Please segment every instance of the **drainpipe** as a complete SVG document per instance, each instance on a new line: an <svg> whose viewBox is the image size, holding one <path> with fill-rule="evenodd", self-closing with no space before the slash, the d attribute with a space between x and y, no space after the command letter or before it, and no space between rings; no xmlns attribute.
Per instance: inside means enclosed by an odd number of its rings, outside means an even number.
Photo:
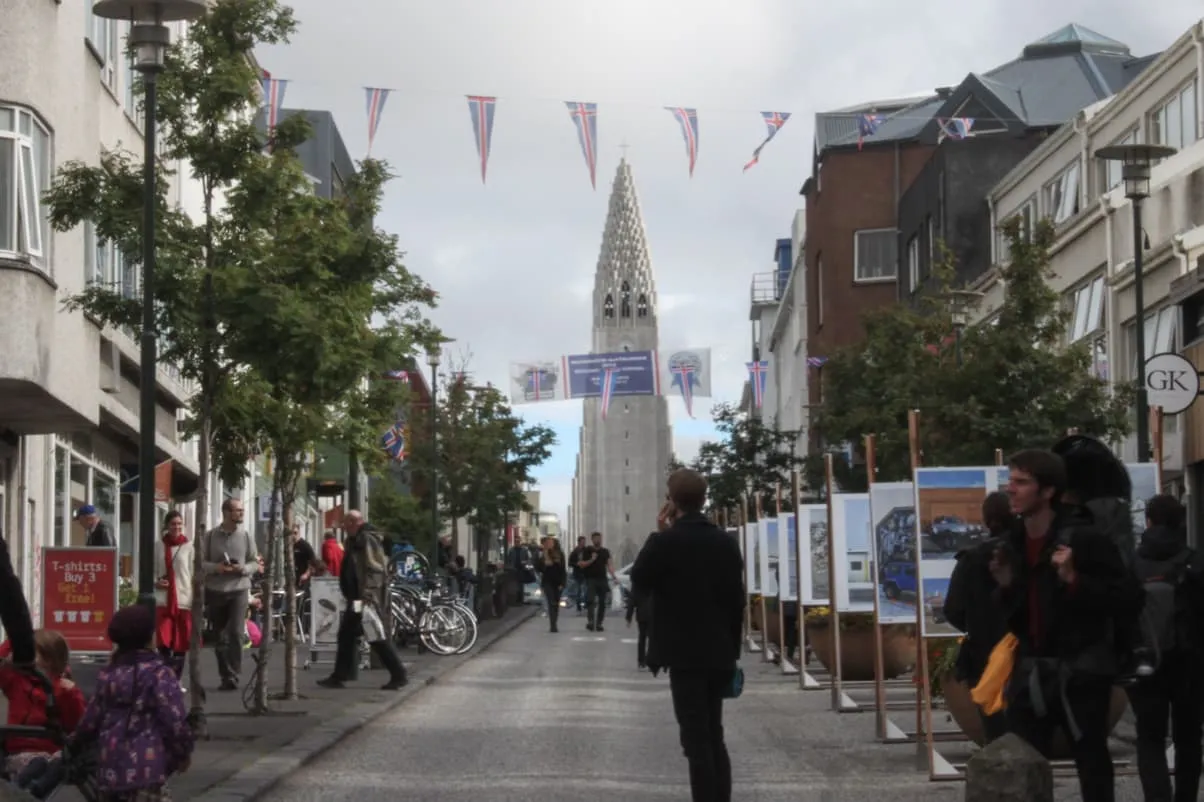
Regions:
<svg viewBox="0 0 1204 802"><path fill-rule="evenodd" d="M1173 254L1179 261L1179 277L1185 276L1190 270L1187 252L1183 244L1183 234L1177 234L1172 237L1172 250Z"/></svg>
<svg viewBox="0 0 1204 802"><path fill-rule="evenodd" d="M1112 210L1108 194L1099 197L1100 210L1103 216L1105 228L1105 281L1107 317L1107 332L1105 352L1108 365L1108 376L1107 380L1109 388L1116 388L1116 371L1119 350L1117 344L1121 329L1119 318L1119 295L1114 289L1112 283L1115 273L1113 241L1112 243L1113 228L1111 216Z"/></svg>
<svg viewBox="0 0 1204 802"><path fill-rule="evenodd" d="M1196 52L1196 64L1197 72L1196 93L1197 137L1204 128L1204 82L1204 21L1199 21L1193 28L1192 37Z"/></svg>
<svg viewBox="0 0 1204 802"><path fill-rule="evenodd" d="M1081 143L1080 164L1080 173L1077 190L1079 197L1079 207L1085 209L1088 199L1087 188L1090 163L1089 144L1086 115L1081 112L1073 120L1073 130L1079 134Z"/></svg>
<svg viewBox="0 0 1204 802"><path fill-rule="evenodd" d="M990 265L995 266L998 258L997 237L994 203L992 196L988 195L987 200L989 227L989 251Z"/></svg>
<svg viewBox="0 0 1204 802"><path fill-rule="evenodd" d="M17 542L21 543L22 564L14 567L25 588L33 590L34 582L32 575L33 556L39 545L33 542L32 523L30 519L28 498L29 466L29 435L19 437L18 444L18 487L15 501L17 505ZM34 626L40 625L40 621L35 621Z"/></svg>

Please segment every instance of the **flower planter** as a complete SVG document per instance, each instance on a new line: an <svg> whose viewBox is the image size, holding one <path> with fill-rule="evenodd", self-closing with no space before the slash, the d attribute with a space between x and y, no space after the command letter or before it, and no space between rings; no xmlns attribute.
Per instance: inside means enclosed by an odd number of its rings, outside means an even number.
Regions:
<svg viewBox="0 0 1204 802"><path fill-rule="evenodd" d="M874 633L872 627L861 629L845 629L840 633L841 653L841 680L846 681L872 681L875 675L874 654ZM912 625L882 625L882 648L884 679L894 679L910 671L915 666L918 643ZM808 621L806 628L810 646L815 657L825 669L831 672L835 665L833 640L831 626Z"/></svg>
<svg viewBox="0 0 1204 802"><path fill-rule="evenodd" d="M756 603L751 607L750 620L752 630L758 633L757 638L761 638L759 633L764 631L767 642L776 646L780 646L779 629L779 619L780 613L776 604L771 605L767 604L764 613L764 622L762 618L761 603Z"/></svg>
<svg viewBox="0 0 1204 802"><path fill-rule="evenodd" d="M981 746L985 740L983 726L978 707L973 701L970 694L970 687L949 675L944 675L941 680L944 691L944 706L950 716L970 741ZM1109 731L1113 730L1122 717L1128 704L1127 697L1123 689L1114 686L1112 693L1109 712ZM1064 732L1059 730L1054 737L1050 759L1069 759L1071 755L1069 742Z"/></svg>

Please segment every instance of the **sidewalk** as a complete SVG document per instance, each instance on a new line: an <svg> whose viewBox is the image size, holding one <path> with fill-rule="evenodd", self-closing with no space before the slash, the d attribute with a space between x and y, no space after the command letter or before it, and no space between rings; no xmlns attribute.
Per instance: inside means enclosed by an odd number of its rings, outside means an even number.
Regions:
<svg viewBox="0 0 1204 802"><path fill-rule="evenodd" d="M360 671L360 680L339 691L318 687L316 682L329 674L331 666L322 664L302 670L307 651L299 655L297 677L298 701L270 701L270 714L255 717L245 712L241 692L209 691L206 709L209 739L197 743L189 772L172 779L170 786L174 802L232 802L252 799L266 792L281 778L364 725L397 706L483 650L538 612L538 606L511 607L501 619L481 621L478 642L469 654L452 656L418 655L412 647L400 654L409 672L409 685L399 692L380 691L387 675L381 670ZM273 649L269 672L269 692L278 692L283 686L283 646ZM207 650L202 668L208 684L217 671L212 650ZM93 684L95 667L79 666L80 685L88 690ZM64 789L56 798L62 801L80 799L75 789ZM253 664L248 655L243 664L243 676L250 678Z"/></svg>

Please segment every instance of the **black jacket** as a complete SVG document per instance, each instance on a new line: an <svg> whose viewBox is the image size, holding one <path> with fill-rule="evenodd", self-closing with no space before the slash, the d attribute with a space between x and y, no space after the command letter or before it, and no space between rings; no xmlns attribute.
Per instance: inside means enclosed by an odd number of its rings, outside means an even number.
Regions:
<svg viewBox="0 0 1204 802"><path fill-rule="evenodd" d="M994 647L1007 631L1007 622L1002 611L995 601L996 584L989 570L989 564L995 550L1001 546L1008 532L997 532L988 540L965 549L958 554L957 563L949 582L943 610L948 622L966 635L958 654L956 669L956 678L972 685L980 678Z"/></svg>
<svg viewBox="0 0 1204 802"><path fill-rule="evenodd" d="M23 591L21 583L14 570L6 542L0 535L0 620L11 643L13 661L18 664L33 664L35 659L34 633L30 612Z"/></svg>
<svg viewBox="0 0 1204 802"><path fill-rule="evenodd" d="M1184 634L1187 647L1194 660L1204 657L1204 562L1197 551L1188 547L1186 533L1183 529L1169 529L1161 527L1150 527L1142 535L1137 550L1137 559L1155 562L1170 561L1186 548L1190 550L1186 571L1180 593L1175 594L1177 615L1181 601L1185 606L1184 622L1191 630Z"/></svg>
<svg viewBox="0 0 1204 802"><path fill-rule="evenodd" d="M103 520L99 520L93 530L88 534L85 545L88 547L112 547L117 546L107 523Z"/></svg>
<svg viewBox="0 0 1204 802"><path fill-rule="evenodd" d="M547 552L545 552L537 565L540 573L542 585L563 588L567 581L567 571L563 553L559 560L553 562L547 559Z"/></svg>
<svg viewBox="0 0 1204 802"><path fill-rule="evenodd" d="M738 542L699 513L681 517L667 530L653 534L647 539L630 572L633 592L650 596L652 600L652 632L647 661L649 667L690 670L733 670L740 655L744 605L743 565Z"/></svg>
<svg viewBox="0 0 1204 802"><path fill-rule="evenodd" d="M1073 671L1102 675L1114 675L1118 670L1114 633L1115 618L1139 612L1145 596L1135 574L1124 565L1120 551L1108 536L1098 529L1086 508L1065 506L1058 510L1034 568L1030 570L1026 557L1026 534L1022 526L1007 539L1005 550L1014 568L1014 580L1008 588L998 588L997 596L1009 630L1020 640L1019 657L1058 658ZM1049 559L1058 545L1068 545L1072 550L1077 580L1073 588L1060 580ZM1029 589L1035 583L1042 635L1039 643L1030 636Z"/></svg>
<svg viewBox="0 0 1204 802"><path fill-rule="evenodd" d="M636 592L634 589L627 594L626 605L626 622L630 623L634 619L642 626L650 624L652 620L652 601L649 595Z"/></svg>

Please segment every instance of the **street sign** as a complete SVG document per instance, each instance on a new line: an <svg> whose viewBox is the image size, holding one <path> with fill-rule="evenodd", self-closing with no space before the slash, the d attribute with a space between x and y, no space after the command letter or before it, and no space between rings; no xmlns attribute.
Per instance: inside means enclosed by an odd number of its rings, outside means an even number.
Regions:
<svg viewBox="0 0 1204 802"><path fill-rule="evenodd" d="M1167 352L1155 355L1145 362L1145 386L1150 407L1161 407L1165 414L1174 415L1189 409L1200 394L1201 388L1200 373L1192 363L1181 355Z"/></svg>

